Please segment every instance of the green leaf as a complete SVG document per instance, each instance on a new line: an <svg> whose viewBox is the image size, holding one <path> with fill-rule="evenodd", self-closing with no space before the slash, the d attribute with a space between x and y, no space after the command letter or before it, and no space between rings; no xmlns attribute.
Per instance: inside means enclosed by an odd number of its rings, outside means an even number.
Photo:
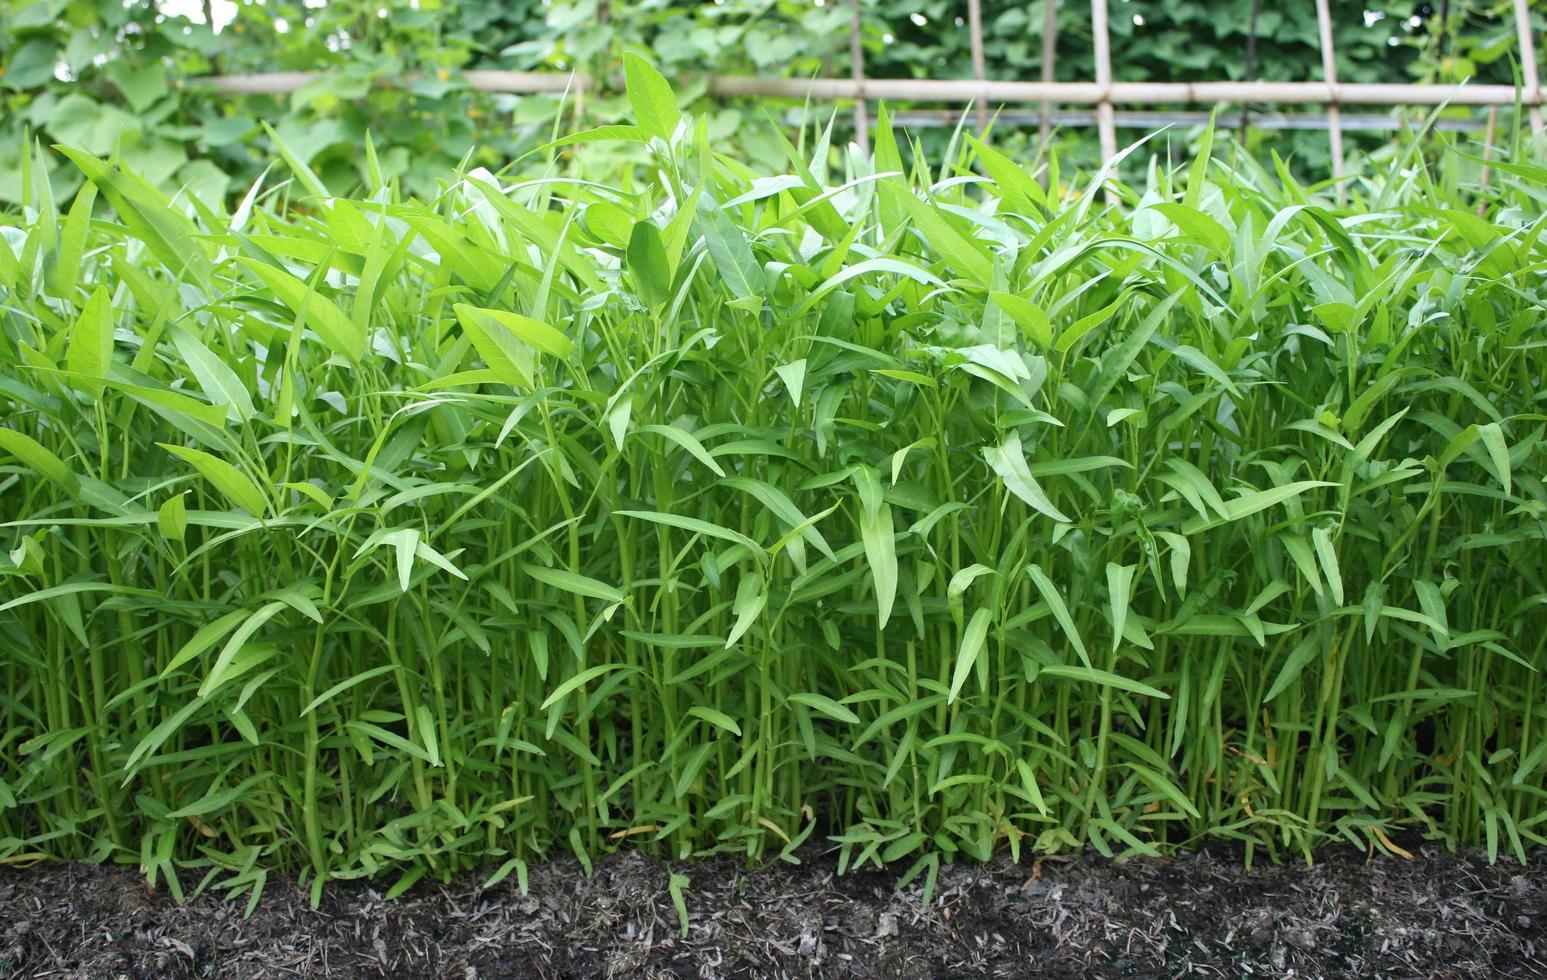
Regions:
<svg viewBox="0 0 1547 980"><path fill-rule="evenodd" d="M71 497L79 494L79 479L72 469L60 458L28 435L9 428L0 428L0 451L14 456L36 473L58 485Z"/></svg>
<svg viewBox="0 0 1547 980"><path fill-rule="evenodd" d="M985 447L982 451L985 459L1010 492L1035 510L1059 522L1070 523L1070 519L1051 502L1028 469L1019 434L1012 430L998 446Z"/></svg>
<svg viewBox="0 0 1547 980"><path fill-rule="evenodd" d="M481 311L463 304L456 304L454 308L463 329L488 368L498 380L513 387L532 388L535 359L533 351L502 324L490 317L480 315Z"/></svg>
<svg viewBox="0 0 1547 980"><path fill-rule="evenodd" d="M770 512L789 528L802 528L801 537L830 560L836 561L836 556L825 539L817 530L812 519L807 517L793 502L783 490L763 481L740 476L727 478L722 481L724 485L744 492L754 497Z"/></svg>
<svg viewBox="0 0 1547 980"><path fill-rule="evenodd" d="M563 701L567 696L598 677L616 670L624 670L630 673L638 672L638 668L619 664L602 664L584 670L562 683L541 703L539 710L545 711L551 707Z"/></svg>
<svg viewBox="0 0 1547 980"><path fill-rule="evenodd" d="M106 379L112 358L113 346L113 320L109 294L106 288L99 286L86 303L71 329L65 364L72 373L93 379ZM95 389L101 391L101 386L96 384Z"/></svg>
<svg viewBox="0 0 1547 980"><path fill-rule="evenodd" d="M625 254L628 271L637 296L649 307L658 308L670 301L673 275L671 265L659 229L649 219L635 222Z"/></svg>
<svg viewBox="0 0 1547 980"><path fill-rule="evenodd" d="M725 477L725 472L694 435L675 425L661 425L653 424L639 427L639 431L661 435L687 451L696 459L718 476Z"/></svg>
<svg viewBox="0 0 1547 980"><path fill-rule="evenodd" d="M1264 702L1271 703L1281 695L1299 676L1307 665L1320 654L1324 652L1317 634L1313 633L1304 638L1292 651L1288 656L1264 698Z"/></svg>
<svg viewBox="0 0 1547 980"><path fill-rule="evenodd" d="M678 919L680 931L680 938L685 939L689 936L690 930L689 916L685 900L685 891L691 885L691 880L688 876L673 872L669 875L668 888Z"/></svg>
<svg viewBox="0 0 1547 980"><path fill-rule="evenodd" d="M1000 192L1014 208L1025 214L1036 214L1038 208L1047 204L1047 198L1042 188L1028 171L1011 158L971 135L966 135L965 140L971 147L983 169L993 180Z"/></svg>
<svg viewBox="0 0 1547 980"><path fill-rule="evenodd" d="M145 180L112 167L86 151L66 146L55 146L59 152L69 158L104 195L132 234L144 241L155 255L174 273L185 273L196 283L207 287L212 273L195 225L161 193Z"/></svg>
<svg viewBox="0 0 1547 980"><path fill-rule="evenodd" d="M179 493L171 497L162 504L158 510L158 526L164 538L171 541L185 542L188 520L185 500L183 494Z"/></svg>
<svg viewBox="0 0 1547 980"><path fill-rule="evenodd" d="M954 703L983 650L993 612L985 607L975 611L963 632L954 667L947 703Z"/></svg>
<svg viewBox="0 0 1547 980"><path fill-rule="evenodd" d="M688 709L687 715L699 718L718 728L740 737L742 733L740 726L728 715L717 709L701 705L694 705Z"/></svg>
<svg viewBox="0 0 1547 980"><path fill-rule="evenodd" d="M320 338L331 350L356 363L364 356L366 345L366 331L356 324L331 300L286 271L254 259L240 257L236 260L242 263Z"/></svg>
<svg viewBox="0 0 1547 980"><path fill-rule="evenodd" d="M196 337L179 327L173 327L170 332L175 346L202 389L212 402L226 406L230 420L240 423L256 418L257 413L248 390L232 368Z"/></svg>
<svg viewBox="0 0 1547 980"><path fill-rule="evenodd" d="M159 60L150 60L136 64L123 60L115 60L108 64L105 74L119 90L135 113L143 113L157 101L170 92L165 65Z"/></svg>
<svg viewBox="0 0 1547 980"><path fill-rule="evenodd" d="M1313 544L1330 592L1333 603L1338 606L1342 606L1345 600L1344 587L1336 551L1328 529L1319 527L1312 530Z"/></svg>
<svg viewBox="0 0 1547 980"><path fill-rule="evenodd" d="M800 405L807 365L806 359L802 358L774 368L775 372L783 382L790 394L794 406L798 409Z"/></svg>
<svg viewBox="0 0 1547 980"><path fill-rule="evenodd" d="M514 312L474 307L464 304L456 304L453 309L466 329L470 320L475 321L490 335L498 335L501 327L525 346L561 359L569 356L574 344L561 332L552 326Z"/></svg>
<svg viewBox="0 0 1547 980"><path fill-rule="evenodd" d="M1500 481L1506 495L1512 494L1512 475L1509 451L1499 423L1492 422L1478 426L1477 432L1493 465L1494 475Z"/></svg>
<svg viewBox="0 0 1547 980"><path fill-rule="evenodd" d="M909 189L887 182L881 182L878 187L882 198L900 209L915 225L952 275L969 279L984 287L989 286L992 278L992 261L986 251L979 244L958 232L942 215L933 203L921 200Z"/></svg>
<svg viewBox="0 0 1547 980"><path fill-rule="evenodd" d="M743 233L723 210L706 194L698 198L697 212L706 247L723 281L737 299L748 299L766 294L766 281L762 269L757 262Z"/></svg>
<svg viewBox="0 0 1547 980"><path fill-rule="evenodd" d="M1013 320L1023 335L1032 340L1039 348L1046 349L1052 344L1052 329L1048 315L1041 308L1023 297L1000 291L993 291L989 293L990 301Z"/></svg>
<svg viewBox="0 0 1547 980"><path fill-rule="evenodd" d="M1150 206L1175 224L1184 234L1206 246L1216 256L1225 257L1230 251L1230 236L1228 231L1214 219L1203 212L1185 204L1173 203L1159 203Z"/></svg>
<svg viewBox="0 0 1547 980"><path fill-rule="evenodd" d="M31 38L9 50L0 84L15 93L42 87L54 78L55 67L60 59L60 52L52 39L48 36Z"/></svg>
<svg viewBox="0 0 1547 980"><path fill-rule="evenodd" d="M1083 666L1063 665L1056 665L1042 668L1039 677L1061 678L1163 699L1170 700L1170 695L1147 685L1107 671Z"/></svg>
<svg viewBox="0 0 1547 980"><path fill-rule="evenodd" d="M620 454L624 449L624 444L632 414L634 398L632 393L627 393L617 399L610 410L606 414L606 421L616 449Z"/></svg>
<svg viewBox="0 0 1547 980"><path fill-rule="evenodd" d="M636 123L644 130L652 135L668 140L673 136L682 117L669 82L648 62L631 52L624 55L626 90Z"/></svg>
<svg viewBox="0 0 1547 980"><path fill-rule="evenodd" d="M1182 534L1192 534L1213 526L1238 520L1294 498L1311 489L1338 485L1327 481L1310 480L1297 482L1265 490L1250 492L1224 503L1228 517L1205 520L1202 516L1191 519L1182 526Z"/></svg>
<svg viewBox="0 0 1547 980"><path fill-rule="evenodd" d="M861 720L852 710L827 696L815 693L803 692L791 694L787 697L788 701L810 708L831 719L848 724L858 724Z"/></svg>
<svg viewBox="0 0 1547 980"><path fill-rule="evenodd" d="M620 510L613 512L619 516L642 520L673 527L742 545L755 555L761 554L763 549L752 539L740 533L716 524L696 518L673 514L651 511Z"/></svg>
<svg viewBox="0 0 1547 980"><path fill-rule="evenodd" d="M329 688L310 702L301 710L300 715L304 716L326 703L339 694L369 680L402 669L394 664L386 664L362 672L338 682Z"/></svg>
<svg viewBox="0 0 1547 980"><path fill-rule="evenodd" d="M305 159L296 153L267 121L260 121L265 132L269 137L283 160L310 195L325 198L333 196L308 165Z"/></svg>
<svg viewBox="0 0 1547 980"><path fill-rule="evenodd" d="M1039 565L1034 563L1028 566L1028 574L1081 660L1086 666L1090 666L1090 658L1064 600L1056 586Z"/></svg>
<svg viewBox="0 0 1547 980"><path fill-rule="evenodd" d="M890 617L895 599L898 580L898 569L895 548L895 536L891 506L882 500L879 482L869 467L856 467L852 473L859 490L860 504L859 524L866 557L871 573L875 591L878 610L877 629L884 629Z"/></svg>
<svg viewBox="0 0 1547 980"><path fill-rule="evenodd" d="M563 569L556 569L523 562L521 567L526 574L537 581L554 588L584 597L598 599L614 604L626 602L626 596L622 591L597 580Z"/></svg>
<svg viewBox="0 0 1547 980"><path fill-rule="evenodd" d="M733 646L747 631L761 614L766 606L768 597L760 575L751 574L743 576L731 608L737 618L725 643L726 648Z"/></svg>
<svg viewBox="0 0 1547 980"><path fill-rule="evenodd" d="M227 641L198 691L198 697L205 698L220 686L234 659L257 630L275 615L287 607L283 602L273 601L246 615L235 631Z"/></svg>
<svg viewBox="0 0 1547 980"><path fill-rule="evenodd" d="M190 464L209 482L227 498L253 515L259 517L265 516L269 505L267 498L251 480L235 466L209 453L200 450L163 443L157 443L160 447L172 453Z"/></svg>
<svg viewBox="0 0 1547 980"><path fill-rule="evenodd" d="M78 191L60 235L58 255L54 265L49 274L55 295L72 300L78 288L84 284L81 275L81 263L89 231L93 208L97 193L97 185L87 182Z"/></svg>
<svg viewBox="0 0 1547 980"><path fill-rule="evenodd" d="M1111 609L1113 625L1112 650L1116 651L1121 643L1126 622L1131 595L1132 583L1136 569L1134 565L1121 565L1109 562L1106 567L1109 603Z"/></svg>

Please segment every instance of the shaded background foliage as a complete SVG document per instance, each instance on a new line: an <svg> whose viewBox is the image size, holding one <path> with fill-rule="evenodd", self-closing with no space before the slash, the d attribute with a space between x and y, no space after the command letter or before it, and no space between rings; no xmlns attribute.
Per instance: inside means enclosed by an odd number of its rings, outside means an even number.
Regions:
<svg viewBox="0 0 1547 980"><path fill-rule="evenodd" d="M0 15L0 200L16 203L21 197L24 135L112 154L155 183L212 198L243 188L273 156L258 120L270 120L286 143L332 184L358 180L359 146L368 131L381 153L383 170L418 191L471 152L476 163L497 167L545 138L561 105L558 97L493 95L470 90L459 71L471 68L579 70L611 79L623 50L648 50L691 102L704 94L703 77L713 72L795 76L848 73L848 5L840 0L651 0L636 4L567 0L13 0ZM1516 47L1508 0L1372 0L1357 2L1334 1L1340 76L1346 81L1512 81ZM1242 77L1253 0L1123 0L1112 7L1114 73L1121 80L1192 80ZM960 0L866 0L862 5L867 72L876 77L971 77L965 3ZM1257 17L1256 77L1289 80L1320 74L1314 5L1262 4ZM984 2L986 70L997 79L1040 76L1042 2ZM326 77L291 95L235 98L198 85L196 78L213 73L322 70ZM1068 80L1090 77L1088 5L1068 1L1058 8L1057 78ZM711 114L715 138L741 140L753 153L774 152L763 110L727 103ZM1257 146L1306 153L1312 166L1324 165L1323 139L1257 136ZM587 123L622 118L622 95L613 89L583 103ZM56 191L68 194L79 177L61 168ZM1064 142L1088 154L1089 134L1071 133ZM405 87L380 86L380 79L418 72ZM1537 2L1538 30L1547 21Z"/></svg>

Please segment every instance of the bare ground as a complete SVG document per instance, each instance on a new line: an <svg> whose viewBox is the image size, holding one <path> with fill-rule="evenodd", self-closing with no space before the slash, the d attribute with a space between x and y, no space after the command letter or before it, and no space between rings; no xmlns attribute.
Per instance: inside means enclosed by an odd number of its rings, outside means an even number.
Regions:
<svg viewBox="0 0 1547 980"><path fill-rule="evenodd" d="M1242 867L1238 857L1199 855L1118 863L1091 857L1017 865L1008 862L944 867L933 902L923 905L919 883L897 890L895 874L869 871L837 877L833 855L809 850L801 866L777 865L753 871L724 858L677 866L629 852L608 857L587 878L572 860L534 867L527 896L510 880L485 891L471 875L446 886L422 883L394 902L366 883L332 885L316 911L294 884L271 882L253 916L243 918L244 902L205 895L181 904L145 885L132 869L67 864L0 870L0 976L78 978L243 978L750 977L1547 977L1547 859L1490 865L1478 854L1423 850L1414 861L1333 854L1316 866ZM667 884L672 869L688 875L689 935L682 939Z"/></svg>

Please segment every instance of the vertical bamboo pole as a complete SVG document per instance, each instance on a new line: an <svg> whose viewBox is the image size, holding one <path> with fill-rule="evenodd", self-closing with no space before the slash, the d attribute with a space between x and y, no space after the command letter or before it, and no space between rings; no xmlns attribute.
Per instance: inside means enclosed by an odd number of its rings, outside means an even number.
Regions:
<svg viewBox="0 0 1547 980"><path fill-rule="evenodd" d="M1336 96L1337 76L1330 12L1328 0L1316 0L1317 13L1324 78ZM1332 174L1337 183L1337 193L1339 201L1343 200L1344 188L1341 182L1343 176L1344 158L1341 125L1340 104L1335 100L1328 105L1328 129L1330 142Z"/></svg>
<svg viewBox="0 0 1547 980"><path fill-rule="evenodd" d="M986 78L981 0L968 0L970 52L973 72L975 80L982 84ZM977 120L980 133L988 127L988 108L985 95L980 94L977 99Z"/></svg>
<svg viewBox="0 0 1547 980"><path fill-rule="evenodd" d="M1539 136L1543 133L1543 117L1539 103L1541 94L1538 68L1527 0L1514 0L1514 9L1525 95L1530 104L1528 110L1532 133Z"/></svg>
<svg viewBox="0 0 1547 980"><path fill-rule="evenodd" d="M1108 25L1108 9L1106 0L1091 0L1092 26L1096 81L1102 90L1100 100L1097 104L1097 116L1101 159L1104 164L1116 155L1115 118L1110 96L1112 81Z"/></svg>
<svg viewBox="0 0 1547 980"><path fill-rule="evenodd" d="M870 149L867 109L864 93L865 73L861 34L861 0L851 0L852 13L850 31L851 74L857 89L854 107L854 123L856 131L856 142L862 155L869 157Z"/></svg>
<svg viewBox="0 0 1547 980"><path fill-rule="evenodd" d="M1256 62L1256 52L1258 36L1258 22L1262 0L1252 0L1249 16L1249 21L1245 63L1244 81L1249 83L1255 80ZM1241 105L1240 131L1240 140L1243 147L1247 142L1249 126L1250 103L1244 100Z"/></svg>
<svg viewBox="0 0 1547 980"><path fill-rule="evenodd" d="M1491 161L1493 148L1497 135L1497 129L1498 111L1497 107L1490 107L1488 114L1488 123L1484 141L1483 160L1479 182L1479 201L1477 207L1477 217L1483 217L1486 211L1487 200L1483 193L1489 184L1491 176Z"/></svg>
<svg viewBox="0 0 1547 980"><path fill-rule="evenodd" d="M1055 81L1057 0L1043 0L1042 51L1041 79L1043 83L1051 83ZM1039 128L1039 155L1048 153L1051 127L1051 102L1045 99L1041 103L1041 110ZM1050 167L1045 167L1042 173L1044 187L1050 172Z"/></svg>

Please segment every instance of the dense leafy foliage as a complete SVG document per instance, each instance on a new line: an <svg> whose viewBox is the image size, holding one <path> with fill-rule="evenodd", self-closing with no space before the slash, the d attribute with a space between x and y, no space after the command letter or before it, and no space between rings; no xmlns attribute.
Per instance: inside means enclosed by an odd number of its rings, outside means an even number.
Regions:
<svg viewBox="0 0 1547 980"><path fill-rule="evenodd" d="M428 200L399 199L368 151L365 193L340 197L299 160L249 190L234 209L178 199L80 149L61 149L88 182L65 210L35 167L25 220L0 230L0 534L0 855L137 860L153 879L180 862L255 892L276 866L324 880L394 871L403 883L477 864L518 872L533 855L624 846L788 856L802 841L831 837L847 866L896 861L932 878L942 858L1075 848L1144 853L1224 837L1282 858L1335 838L1395 851L1402 832L1518 853L1544 839L1547 723L1544 713L1542 306L1547 171L1505 160L1484 190L1466 150L1417 151L1349 188L1350 204L1205 147L1184 172L1152 164L1140 186L1052 173L1046 190L992 147L966 138L937 173L903 159L883 116L871 160L849 152L834 174L825 133L790 147L777 175L721 153L648 64L627 63L634 124L567 136L574 173L505 180L471 169ZM653 179L631 187L586 180L585 159L601 140L630 142L654 160Z"/></svg>
<svg viewBox="0 0 1547 980"><path fill-rule="evenodd" d="M559 99L486 95L470 91L459 71L470 68L578 70L607 81L620 76L619 59L625 50L649 50L667 74L681 78L683 98L695 103L707 72L783 75L847 74L849 6L844 0L604 3L593 0L332 0L322 3L236 1L205 4L119 0L17 0L0 13L0 201L21 200L23 132L110 155L164 190L186 189L209 201L256 178L275 148L258 123L268 120L300 159L342 191L364 180L358 148L368 132L381 152L380 168L418 194L433 193L437 179L473 153L475 163L494 169L547 137ZM1394 0L1334 4L1340 76L1346 81L1511 81L1515 43L1508 0L1454 0L1438 12ZM1113 57L1117 77L1130 80L1241 78L1252 0L1130 1L1113 5ZM936 0L862 3L867 70L878 77L971 78L964 4ZM1257 78L1317 78L1319 63L1313 4L1264 4L1257 18ZM1041 5L985 0L986 70L997 78L1036 78L1041 72ZM319 70L326 76L291 96L234 98L202 88L195 80L210 73ZM778 156L762 107L723 105L710 110L714 137L741 141L750 157ZM1058 78L1091 78L1088 8L1072 1L1059 7ZM571 106L593 123L621 121L627 104L615 86L600 96ZM1323 139L1277 143L1302 149L1324 170ZM78 171L56 170L61 199L79 185ZM377 86L377 82L414 74L405 88Z"/></svg>

